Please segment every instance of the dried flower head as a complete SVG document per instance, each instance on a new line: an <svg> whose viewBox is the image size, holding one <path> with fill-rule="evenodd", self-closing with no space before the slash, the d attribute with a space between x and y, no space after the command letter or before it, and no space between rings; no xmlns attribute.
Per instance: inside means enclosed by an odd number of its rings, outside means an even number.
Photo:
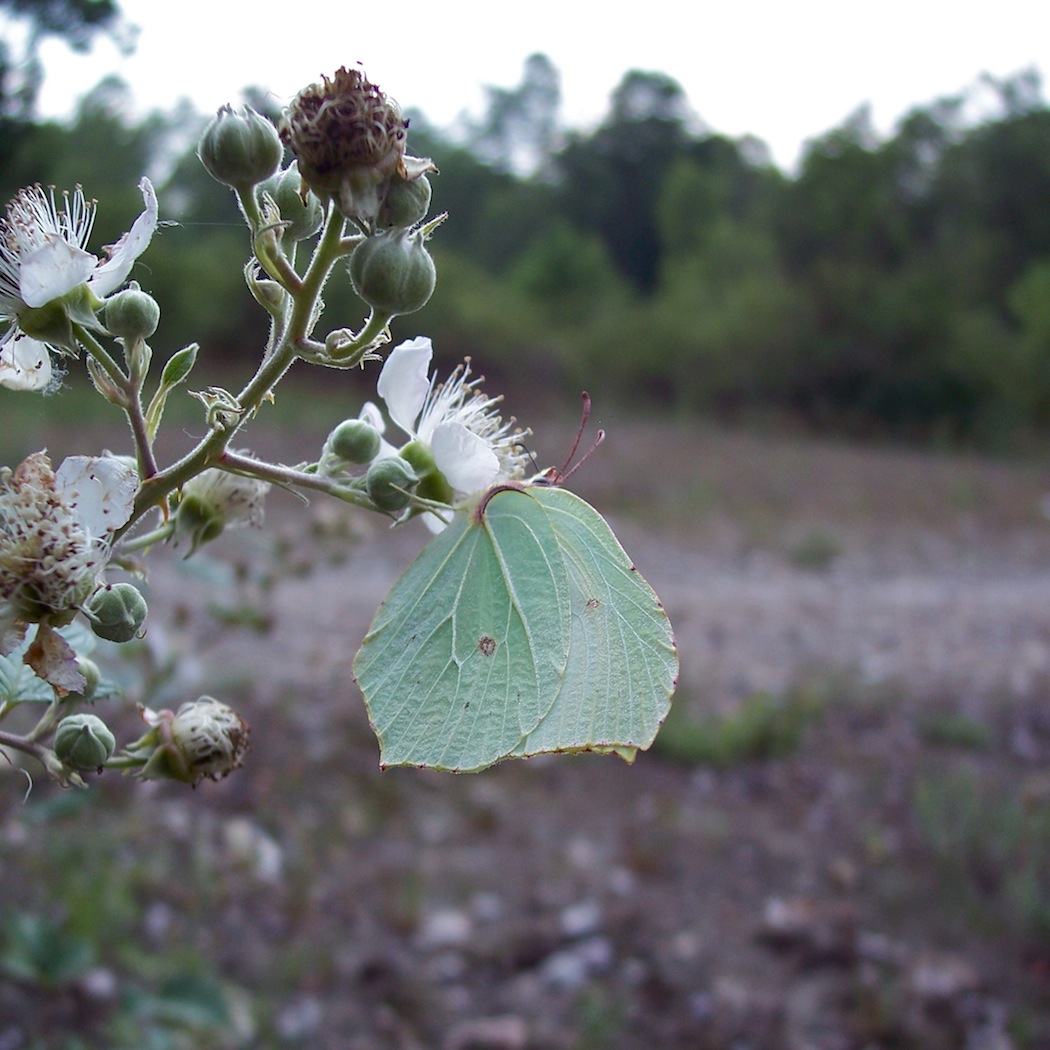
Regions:
<svg viewBox="0 0 1050 1050"><path fill-rule="evenodd" d="M236 711L211 696L202 696L195 700L182 704L177 711L141 709L142 717L149 727L146 733L123 751L123 759L139 764L134 774L140 779L175 779L195 786L204 778L219 780L241 766L250 745L248 724Z"/></svg>
<svg viewBox="0 0 1050 1050"><path fill-rule="evenodd" d="M25 624L43 622L58 626L70 620L96 589L109 555L110 532L127 522L138 478L115 458L71 457L55 473L45 452L31 455L13 471L0 470L0 653L7 654L24 636Z"/></svg>
<svg viewBox="0 0 1050 1050"><path fill-rule="evenodd" d="M324 201L331 200L343 215L372 227L393 180L412 180L436 169L430 160L405 156L407 123L398 105L388 97L359 70L341 67L330 80L326 75L322 84L313 84L302 90L291 103L279 127L281 139L295 155L304 185Z"/></svg>

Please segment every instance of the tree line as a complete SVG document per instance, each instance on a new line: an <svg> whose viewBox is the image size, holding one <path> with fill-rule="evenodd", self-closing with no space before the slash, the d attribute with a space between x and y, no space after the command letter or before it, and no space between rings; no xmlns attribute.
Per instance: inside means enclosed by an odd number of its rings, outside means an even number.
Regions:
<svg viewBox="0 0 1050 1050"><path fill-rule="evenodd" d="M516 89L490 89L487 111L474 122L443 130L412 112L409 151L436 159L435 208L451 213L430 244L438 263L438 293L419 315L399 321L399 335L427 332L450 360L474 351L506 383L539 380L678 414L781 414L822 429L1005 444L1050 428L1050 115L1035 73L982 82L967 91L913 109L888 136L878 136L865 108L807 145L796 174L779 171L760 142L723 136L702 125L676 82L661 73L626 73L596 128L566 132L558 122L558 72L540 55L531 57ZM195 137L206 118L186 105L133 122L128 88L112 80L96 87L69 123L36 122L8 107L0 133L0 187L10 196L24 183L80 184L101 202L96 229L100 243L117 237L140 207L136 183L144 170L156 178L166 225L137 275L165 311L157 338L168 350L194 338L219 358L259 352L262 320L239 276L248 250L228 192L210 181L194 156ZM333 282L326 297L333 326L347 324L359 310L348 287ZM258 109L268 108L265 93L247 93Z"/></svg>

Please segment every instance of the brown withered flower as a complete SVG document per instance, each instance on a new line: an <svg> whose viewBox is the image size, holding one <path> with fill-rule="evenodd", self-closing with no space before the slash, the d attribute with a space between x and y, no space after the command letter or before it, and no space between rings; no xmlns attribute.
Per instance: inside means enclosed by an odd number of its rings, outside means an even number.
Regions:
<svg viewBox="0 0 1050 1050"><path fill-rule="evenodd" d="M322 84L313 84L299 92L282 119L279 129L282 140L295 155L303 183L324 202L330 201L344 215L371 229L393 182L400 180L410 181L436 169L431 159L406 156L407 123L398 105L391 100L358 69L340 68L331 79L324 75Z"/></svg>

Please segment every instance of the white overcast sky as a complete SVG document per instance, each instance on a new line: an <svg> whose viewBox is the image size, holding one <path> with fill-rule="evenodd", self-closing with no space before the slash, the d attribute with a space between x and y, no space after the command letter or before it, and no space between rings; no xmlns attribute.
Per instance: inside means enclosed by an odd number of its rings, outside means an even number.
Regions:
<svg viewBox="0 0 1050 1050"><path fill-rule="evenodd" d="M574 127L592 125L606 109L609 94L628 68L663 71L682 84L695 111L713 130L733 136L751 133L766 141L780 165L791 167L803 142L835 126L861 103L871 102L878 129L888 133L908 108L961 90L985 72L1002 78L1034 65L1046 80L1050 71L1050 1L1001 0L968 4L943 0L882 0L865 3L817 0L642 0L613 15L613 5L575 0L533 0L515 5L468 0L276 0L251 4L221 0L122 0L124 15L141 29L135 53L123 59L107 40L88 57L72 56L58 45L45 51L49 75L41 103L47 115L68 115L76 99L106 74L116 72L131 84L140 108L169 108L186 95L205 113L238 98L242 86L265 86L283 103L305 84L343 64L362 63L367 74L405 107L420 107L435 124L448 125L462 110L481 112L484 85L517 85L525 58L536 50L548 54L562 75L563 119Z"/></svg>

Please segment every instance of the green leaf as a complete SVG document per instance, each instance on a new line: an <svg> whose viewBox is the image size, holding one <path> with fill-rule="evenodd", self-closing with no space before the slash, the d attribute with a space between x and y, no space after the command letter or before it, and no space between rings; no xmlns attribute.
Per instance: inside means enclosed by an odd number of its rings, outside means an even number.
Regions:
<svg viewBox="0 0 1050 1050"><path fill-rule="evenodd" d="M194 366L199 348L198 344L192 343L172 355L163 369L160 383L161 387L169 390L185 380Z"/></svg>
<svg viewBox="0 0 1050 1050"><path fill-rule="evenodd" d="M416 765L455 771L475 771L506 758L567 751L616 752L630 760L636 750L648 748L668 710L677 675L678 662L671 626L657 596L638 572L602 517L579 497L553 486L497 487L470 514L462 514L424 550L395 585L380 608L353 664L380 745L382 765Z"/></svg>
<svg viewBox="0 0 1050 1050"><path fill-rule="evenodd" d="M148 407L145 414L148 435L151 441L155 437L161 421L168 397L172 390L186 379L194 366L199 348L198 344L192 343L173 354L164 367L157 390Z"/></svg>
<svg viewBox="0 0 1050 1050"><path fill-rule="evenodd" d="M36 630L31 627L22 643L5 656L0 656L0 703L50 703L55 697L54 689L46 682L36 676L23 659ZM58 632L80 656L87 656L95 650L99 640L88 627L77 620L65 627L59 628ZM121 695L123 691L119 685L110 679L103 678L96 687L90 698L90 702Z"/></svg>

